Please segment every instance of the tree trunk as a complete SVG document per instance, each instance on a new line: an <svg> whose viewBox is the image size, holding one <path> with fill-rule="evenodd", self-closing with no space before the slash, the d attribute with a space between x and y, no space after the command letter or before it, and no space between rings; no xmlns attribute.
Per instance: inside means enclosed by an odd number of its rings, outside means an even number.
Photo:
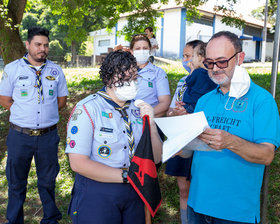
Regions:
<svg viewBox="0 0 280 224"><path fill-rule="evenodd" d="M18 28L17 30L12 30L9 28L2 28L1 26L0 31L0 54L3 59L5 64L7 64L10 62L22 57L23 56L25 52L25 48L23 43L20 37Z"/></svg>
<svg viewBox="0 0 280 224"><path fill-rule="evenodd" d="M9 0L7 7L4 7L3 0L0 0L0 7L3 9L7 9L8 11L7 15L0 16L0 55L3 59L5 64L22 57L25 52L25 48L19 34L19 29L15 26L21 23L27 0Z"/></svg>
<svg viewBox="0 0 280 224"><path fill-rule="evenodd" d="M76 42L74 41L72 41L71 44L71 52L72 54L71 63L73 67L76 66L77 52L76 46Z"/></svg>

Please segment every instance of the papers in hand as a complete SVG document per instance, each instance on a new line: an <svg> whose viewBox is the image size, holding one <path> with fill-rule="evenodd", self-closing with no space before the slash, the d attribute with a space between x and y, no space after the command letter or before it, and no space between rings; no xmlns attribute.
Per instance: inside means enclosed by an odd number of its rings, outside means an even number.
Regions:
<svg viewBox="0 0 280 224"><path fill-rule="evenodd" d="M205 128L209 127L204 112L197 112L199 113L194 113L186 115L176 116L172 117L154 118L154 120L159 127L166 136L167 140L163 144L162 162L164 162L181 150L193 150L208 151L213 150L206 144L197 138L196 137L202 133L205 129Z"/></svg>

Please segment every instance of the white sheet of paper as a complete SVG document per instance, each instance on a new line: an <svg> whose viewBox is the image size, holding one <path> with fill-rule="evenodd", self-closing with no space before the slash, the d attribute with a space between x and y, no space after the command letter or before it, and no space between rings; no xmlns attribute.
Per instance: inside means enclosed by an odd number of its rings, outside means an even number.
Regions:
<svg viewBox="0 0 280 224"><path fill-rule="evenodd" d="M200 140L196 138L199 135L208 127L208 123L204 114L204 112L198 112L190 114L179 116L158 118L154 118L154 120L159 127L166 136L167 140L163 144L162 162L164 162L170 158L182 149L187 150L197 150L208 151L212 149L209 146Z"/></svg>

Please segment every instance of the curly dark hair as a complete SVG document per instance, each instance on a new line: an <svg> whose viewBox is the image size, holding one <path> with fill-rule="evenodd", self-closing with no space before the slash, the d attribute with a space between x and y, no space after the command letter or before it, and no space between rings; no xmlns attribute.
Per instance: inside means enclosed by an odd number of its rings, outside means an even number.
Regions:
<svg viewBox="0 0 280 224"><path fill-rule="evenodd" d="M127 81L127 74L125 73L129 72L130 76L130 78L136 75L137 75L137 65L135 57L129 52L119 50L110 53L107 55L102 64L99 71L100 77L105 86L112 87L112 85L119 86L123 86L124 84L125 78Z"/></svg>

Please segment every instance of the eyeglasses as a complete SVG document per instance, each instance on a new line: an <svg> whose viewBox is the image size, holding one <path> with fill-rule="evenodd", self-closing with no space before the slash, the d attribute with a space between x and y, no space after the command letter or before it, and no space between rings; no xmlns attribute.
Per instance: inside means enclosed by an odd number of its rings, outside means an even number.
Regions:
<svg viewBox="0 0 280 224"><path fill-rule="evenodd" d="M204 66L208 69L213 69L215 64L218 68L223 69L228 67L228 62L233 58L239 53L242 51L238 51L240 52L236 52L233 56L226 60L220 60L215 62L211 61L210 61L206 59L203 62Z"/></svg>

